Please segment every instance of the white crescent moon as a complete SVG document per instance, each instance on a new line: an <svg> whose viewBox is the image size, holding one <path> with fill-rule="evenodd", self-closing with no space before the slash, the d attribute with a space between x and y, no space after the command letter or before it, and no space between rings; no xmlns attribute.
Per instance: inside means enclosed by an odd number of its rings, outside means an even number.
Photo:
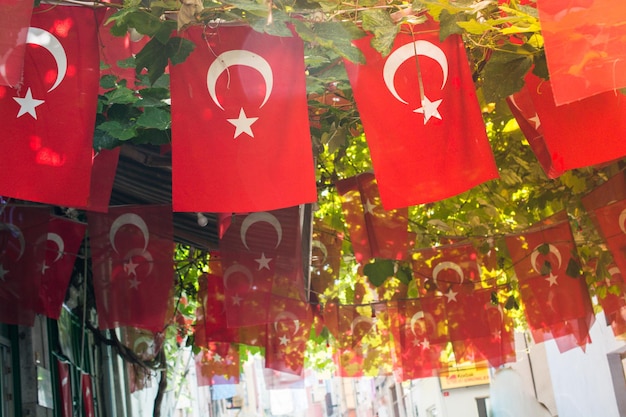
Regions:
<svg viewBox="0 0 626 417"><path fill-rule="evenodd" d="M227 268L224 272L223 277L224 287L228 289L228 280L231 274L236 273L240 273L244 275L247 279L249 283L249 288L252 288L253 284L253 276L248 268L240 264L234 264Z"/></svg>
<svg viewBox="0 0 626 417"><path fill-rule="evenodd" d="M621 275L621 272L618 267L610 267L608 271L609 275L612 277L616 275Z"/></svg>
<svg viewBox="0 0 626 417"><path fill-rule="evenodd" d="M460 279L460 284L464 283L464 274L462 268L457 264L453 262L448 261L444 261L436 265L433 269L433 280L437 286L437 277L440 272L446 269L450 269L454 271L459 275Z"/></svg>
<svg viewBox="0 0 626 417"><path fill-rule="evenodd" d="M366 323L370 324L371 328L368 331L373 327L374 327L374 323L372 318L370 317L360 316L356 318L351 322L351 333L354 334L354 327L358 324L362 322L366 322Z"/></svg>
<svg viewBox="0 0 626 417"><path fill-rule="evenodd" d="M414 314L411 318L410 323L410 329L414 336L417 336L414 329L415 325L415 323L419 320L424 319L424 315L423 311L418 311L418 312Z"/></svg>
<svg viewBox="0 0 626 417"><path fill-rule="evenodd" d="M137 248L130 250L127 254L128 257L137 256L143 257L146 261L148 261L149 266L149 270L146 274L146 276L150 275L153 269L154 265L154 260L152 256L149 251L140 249L141 248Z"/></svg>
<svg viewBox="0 0 626 417"><path fill-rule="evenodd" d="M312 245L311 243L312 248L317 248L322 252L323 256L322 260L321 261L322 264L326 262L328 256L328 252L327 248L321 241L317 240L312 240Z"/></svg>
<svg viewBox="0 0 626 417"><path fill-rule="evenodd" d="M62 258L64 250L64 241L61 236L56 233L49 232L47 235L47 240L54 242L57 246L58 248L58 252L56 257L53 262L55 262Z"/></svg>
<svg viewBox="0 0 626 417"><path fill-rule="evenodd" d="M619 220L618 220L620 228L625 235L626 233L626 227L625 223L626 219L626 209L622 210L619 216Z"/></svg>
<svg viewBox="0 0 626 417"><path fill-rule="evenodd" d="M282 227L278 219L273 215L267 212L259 212L248 215L243 221L241 227L240 233L241 239L246 249L250 250L247 243L246 239L246 235L248 230L254 223L261 222L265 222L273 226L277 233L278 239L275 248L278 248L282 240Z"/></svg>
<svg viewBox="0 0 626 417"><path fill-rule="evenodd" d="M16 261L20 259L23 255L26 247L25 239L21 230L21 229L13 224L7 223L0 223L0 230L6 230L10 232L14 237L17 237L20 244L20 251Z"/></svg>
<svg viewBox="0 0 626 417"><path fill-rule="evenodd" d="M517 104L514 98L514 95L512 94L508 97L509 99L513 105L518 111L522 112L522 110Z"/></svg>
<svg viewBox="0 0 626 417"><path fill-rule="evenodd" d="M133 352L141 356L145 355L148 356L152 356L154 353L154 340L151 336L143 335L136 338L133 345ZM147 347L141 353L138 348L142 345L144 345Z"/></svg>
<svg viewBox="0 0 626 417"><path fill-rule="evenodd" d="M295 327L295 329L293 333L293 336L297 334L300 327L300 325L299 321L297 317L294 313L286 311L282 311L284 312L281 312L275 317L274 322L274 328L276 332L277 330L278 322L282 320L279 320L283 317L290 319L294 323Z"/></svg>
<svg viewBox="0 0 626 417"><path fill-rule="evenodd" d="M57 66L57 77L53 85L48 91L49 93L58 86L65 77L67 69L67 57L64 48L57 38L50 33L40 28L30 27L27 34L26 43L38 45L46 49L52 54Z"/></svg>
<svg viewBox="0 0 626 417"><path fill-rule="evenodd" d="M207 72L207 86L209 94L215 103L220 109L224 110L216 95L216 83L219 76L232 65L242 65L250 67L257 70L263 77L266 85L266 90L264 99L259 108L261 108L268 100L273 88L273 76L272 69L268 62L262 57L256 54L246 50L231 50L220 54L210 66Z"/></svg>
<svg viewBox="0 0 626 417"><path fill-rule="evenodd" d="M142 217L136 214L132 213L125 213L116 218L114 222L112 223L109 234L109 237L111 245L114 250L119 253L116 247L115 242L115 237L118 231L122 226L127 225L133 225L137 227L142 233L144 240L144 245L143 250L145 251L147 248L149 240L149 236L148 227Z"/></svg>
<svg viewBox="0 0 626 417"><path fill-rule="evenodd" d="M436 61L442 69L443 77L441 89L446 85L448 73L448 63L445 53L438 47L430 42L422 40L417 41L403 45L397 49L387 58L383 70L383 79L388 89L397 100L405 104L409 103L400 97L395 88L394 81L396 72L403 63L414 56L422 55L430 58Z"/></svg>
<svg viewBox="0 0 626 417"><path fill-rule="evenodd" d="M540 274L540 268L537 268L536 262L539 255L538 248L544 245L537 245L534 249L531 255L531 259L530 259L532 267L536 273ZM562 259L560 251L552 244L548 244L550 253L554 253L556 257L558 262L557 269L561 268Z"/></svg>

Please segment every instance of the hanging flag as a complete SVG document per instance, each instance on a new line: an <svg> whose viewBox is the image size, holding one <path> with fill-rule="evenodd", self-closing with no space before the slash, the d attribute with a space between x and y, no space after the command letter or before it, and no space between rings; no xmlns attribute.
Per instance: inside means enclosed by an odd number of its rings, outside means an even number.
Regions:
<svg viewBox="0 0 626 417"><path fill-rule="evenodd" d="M313 319L310 306L306 302L284 298L279 302L274 302L270 315L272 322L267 324L267 340L265 348L265 367L282 372L298 375L303 375L304 369L304 357L306 349L306 344L309 338Z"/></svg>
<svg viewBox="0 0 626 417"><path fill-rule="evenodd" d="M314 221L311 248L311 262L310 285L311 294L310 299L311 303L319 301L319 296L324 294L327 289L333 285L335 280L339 278L339 271L341 263L341 250L343 238L337 231L327 225L321 220L316 218Z"/></svg>
<svg viewBox="0 0 626 417"><path fill-rule="evenodd" d="M550 153L543 135L543 128L529 92L527 88L522 88L521 90L507 98L507 103L530 147L548 178L557 178L565 172L556 167L551 157Z"/></svg>
<svg viewBox="0 0 626 417"><path fill-rule="evenodd" d="M122 328L122 340L124 345L128 348L141 360L145 362L154 361L162 347L164 339L163 333L154 333L146 330L129 327ZM150 369L135 363L127 362L126 367L128 373L129 385L129 389L131 393L139 391L150 386L150 379L151 373Z"/></svg>
<svg viewBox="0 0 626 417"><path fill-rule="evenodd" d="M77 257L85 234L86 224L59 217L50 217L47 229L47 234L41 235L38 239L45 241L45 257L40 267L41 282L37 312L55 320L59 319L62 307L72 274L74 265Z"/></svg>
<svg viewBox="0 0 626 417"><path fill-rule="evenodd" d="M22 80L24 63L25 47L33 6L33 2L29 0L5 0L0 3L0 26L3 30L0 34L0 85L12 87L17 87Z"/></svg>
<svg viewBox="0 0 626 417"><path fill-rule="evenodd" d="M0 180L0 195L68 207L83 207L87 205L90 187L92 146L96 112L99 76L99 65L97 36L98 14L91 7L44 5L35 9L26 40L27 46L24 70L24 80L19 90L0 86L0 123L3 127L3 134L0 138L0 164L3 168Z"/></svg>
<svg viewBox="0 0 626 417"><path fill-rule="evenodd" d="M72 390L70 374L70 364L57 359L57 368L59 379L58 383L61 413L61 417L73 417L73 411Z"/></svg>
<svg viewBox="0 0 626 417"><path fill-rule="evenodd" d="M232 222L220 242L220 250L222 258L223 278L228 326L233 327L264 325L271 322L269 315L269 309L274 297L278 299L282 297L304 300L304 285L301 243L300 211L298 206L269 212L260 212L233 216Z"/></svg>
<svg viewBox="0 0 626 417"><path fill-rule="evenodd" d="M13 206L6 206L0 213L0 323L32 326L39 303L38 299L41 283L41 267L44 261L45 249L45 241L39 237L46 236L49 218L49 208L45 207Z"/></svg>
<svg viewBox="0 0 626 417"><path fill-rule="evenodd" d="M608 91L615 93L618 88L626 87L626 28L623 23L626 19L626 4L609 0L576 0L565 2L561 0L543 0L537 2L547 63L554 94L555 103L559 106Z"/></svg>
<svg viewBox="0 0 626 417"><path fill-rule="evenodd" d="M569 223L565 221L545 226L541 223L531 228L523 234L507 237L506 242L519 282L520 295L525 308L526 318L535 342L539 343L554 338L560 350L565 351L578 346L583 348L590 342L589 331L595 319L587 286L584 279L578 275L580 266Z"/></svg>
<svg viewBox="0 0 626 417"><path fill-rule="evenodd" d="M158 332L163 330L166 322L174 280L173 258L174 254L172 213L170 205L155 205L153 206L125 206L111 207L108 213L88 212L88 224L92 254L95 293L99 329L105 329L127 326Z"/></svg>
<svg viewBox="0 0 626 417"><path fill-rule="evenodd" d="M620 271L626 271L626 199L622 199L603 207L600 207L594 210L595 218L599 228L600 233L603 237L613 257L615 263Z"/></svg>
<svg viewBox="0 0 626 417"><path fill-rule="evenodd" d="M370 45L371 35L353 42L365 54L366 64L360 65L345 61L346 67L369 146L383 206L388 210L441 200L461 193L479 184L499 176L488 140L462 40L458 35L449 35L444 42L439 42L439 24L431 22L419 26L405 27L396 38L391 53L384 58Z"/></svg>
<svg viewBox="0 0 626 417"><path fill-rule="evenodd" d="M85 210L105 213L108 211L110 199L116 174L117 167L119 160L120 146L112 150L101 149L93 154L92 159L92 167L89 196L88 201L86 206L77 207Z"/></svg>
<svg viewBox="0 0 626 417"><path fill-rule="evenodd" d="M350 238L355 256L358 262L363 264L374 258L401 260L408 258L409 235L408 230L408 208L386 210L382 207L377 184L374 175L370 173L365 173L357 176L341 180L336 183L337 190L341 198L344 216L349 229Z"/></svg>
<svg viewBox="0 0 626 417"><path fill-rule="evenodd" d="M240 212L254 212L277 209L316 201L317 197L312 149L309 131L305 76L303 42L297 37L276 37L257 32L250 27L221 25L215 30L192 26L183 34L196 44L195 49L183 63L171 66L173 203L175 211Z"/></svg>
<svg viewBox="0 0 626 417"><path fill-rule="evenodd" d="M195 358L196 374L198 386L209 386L227 384L235 384L239 383L240 371L239 355L238 346L229 343L211 342L208 345L202 348Z"/></svg>
<svg viewBox="0 0 626 417"><path fill-rule="evenodd" d="M546 146L549 151L552 169L558 172L609 162L622 157L626 154L626 141L622 140L626 131L626 101L618 94L611 92L604 93L573 103L556 107L552 95L551 81L544 80L529 72L525 78L526 84L524 88L530 96L542 130ZM598 146L597 140L602 137L602 146Z"/></svg>
<svg viewBox="0 0 626 417"><path fill-rule="evenodd" d="M95 417L95 411L93 391L92 380L91 375L85 373L81 373L81 391L83 402L84 413L85 417Z"/></svg>
<svg viewBox="0 0 626 417"><path fill-rule="evenodd" d="M581 196L581 201L592 221L600 233L603 233L597 220L595 210L615 202L626 199L626 172L621 171L582 197Z"/></svg>
<svg viewBox="0 0 626 417"><path fill-rule="evenodd" d="M626 284L620 270L614 263L606 267L606 271L600 272L605 278L594 283L598 301L604 312L607 325L610 325L616 338L626 334ZM599 267L596 262L592 262L592 267L597 271L596 275L600 274L596 269Z"/></svg>

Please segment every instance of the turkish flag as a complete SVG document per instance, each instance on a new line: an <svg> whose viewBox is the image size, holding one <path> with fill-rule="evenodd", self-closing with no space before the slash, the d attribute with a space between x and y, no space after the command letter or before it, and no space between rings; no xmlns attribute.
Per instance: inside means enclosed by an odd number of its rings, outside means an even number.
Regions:
<svg viewBox="0 0 626 417"><path fill-rule="evenodd" d="M108 329L123 326L129 326L157 332L163 331L170 306L170 300L174 282L173 258L174 254L172 214L170 205L125 206L111 207L108 213L88 212L88 225L91 241L94 282L99 329Z"/></svg>
<svg viewBox="0 0 626 417"><path fill-rule="evenodd" d="M70 364L57 359L57 367L59 379L59 394L61 409L61 417L73 417L73 410L72 391L70 373Z"/></svg>
<svg viewBox="0 0 626 417"><path fill-rule="evenodd" d="M85 234L86 224L59 217L51 216L48 225L47 234L42 235L39 239L46 241L45 256L40 268L41 282L39 293L39 304L36 312L58 321L72 274L74 265L77 257Z"/></svg>
<svg viewBox="0 0 626 417"><path fill-rule="evenodd" d="M265 354L265 367L279 371L303 376L304 366L304 356L306 349L306 344L309 339L313 319L310 306L306 302L284 298L281 302L273 303L271 314L272 322L267 324L267 338Z"/></svg>
<svg viewBox="0 0 626 417"><path fill-rule="evenodd" d="M626 199L626 172L620 171L619 173L613 176L590 192L584 195L581 199L582 204L596 227L601 234L603 231L596 216L595 210L615 202ZM610 227L609 232L613 229Z"/></svg>
<svg viewBox="0 0 626 417"><path fill-rule="evenodd" d="M29 0L0 0L0 26L3 30L0 34L0 85L12 87L18 86L22 80L24 62L25 48L33 6L33 2Z"/></svg>
<svg viewBox="0 0 626 417"><path fill-rule="evenodd" d="M370 45L371 35L353 42L364 53L367 62L364 66L344 60L369 146L383 206L388 210L396 208L437 201L459 194L481 183L499 177L485 129L463 42L459 35L451 35L443 42L439 42L439 25L433 21L410 28L405 27L395 39L391 53L384 58Z"/></svg>
<svg viewBox="0 0 626 417"><path fill-rule="evenodd" d="M0 213L0 323L32 326L39 304L38 296L41 284L41 267L44 261L45 251L45 240L40 238L47 235L49 216L49 208L45 207L19 206L6 206Z"/></svg>
<svg viewBox="0 0 626 417"><path fill-rule="evenodd" d="M302 243L299 206L284 209L233 216L232 222L220 242L227 318L229 327L264 325L270 322L269 309L274 299L289 298L304 300L304 285L302 255Z"/></svg>
<svg viewBox="0 0 626 417"><path fill-rule="evenodd" d="M87 205L79 207L89 211L106 213L109 207L110 199L116 174L117 167L119 160L120 146L112 150L101 149L93 154L92 159L92 167L90 189Z"/></svg>
<svg viewBox="0 0 626 417"><path fill-rule="evenodd" d="M122 338L123 344L135 354L140 359L145 362L149 362L154 360L161 349L163 344L164 336L162 333L154 333L146 330L129 327L124 327L122 333ZM150 371L149 369L134 363L126 363L129 380L129 389L131 393L138 391L150 386Z"/></svg>
<svg viewBox="0 0 626 417"><path fill-rule="evenodd" d="M238 346L236 344L215 342L210 342L208 345L202 348L195 358L196 374L198 386L206 386L222 384L235 384L239 383L240 369Z"/></svg>
<svg viewBox="0 0 626 417"><path fill-rule="evenodd" d="M537 2L547 63L554 94L555 104L562 105L608 91L614 93L618 89L626 86L626 28L623 23L626 19L626 3L609 0L572 0L565 2L561 0L542 0Z"/></svg>
<svg viewBox="0 0 626 417"><path fill-rule="evenodd" d="M543 132L543 137L551 159L551 167L556 173L578 168L609 162L622 157L626 154L626 141L622 140L626 132L626 101L618 94L611 92L604 93L573 103L556 107L552 94L551 81L544 80L529 72L525 78L526 84L524 88L530 97L537 115L536 121ZM598 146L598 138L602 138L602 146Z"/></svg>
<svg viewBox="0 0 626 417"><path fill-rule="evenodd" d="M612 327L613 332L616 337L626 333L626 284L619 268L614 264L609 264L603 274L605 278L594 283L596 290L597 299L604 312L606 323ZM599 275L597 262L592 261L590 266L596 270L596 276Z"/></svg>
<svg viewBox="0 0 626 417"><path fill-rule="evenodd" d="M0 86L0 123L3 127L3 134L0 138L0 164L2 171L0 178L0 194L20 199L71 207L83 207L87 205L90 188L92 146L96 112L99 76L99 62L97 41L98 13L89 7L46 5L37 8L34 12L28 34L24 71L24 81L19 90Z"/></svg>
<svg viewBox="0 0 626 417"><path fill-rule="evenodd" d="M319 300L319 296L324 294L327 289L333 285L335 280L339 278L339 272L341 264L341 250L343 238L337 231L327 225L320 219L316 218L314 221L311 248L311 267L310 278L311 302Z"/></svg>
<svg viewBox="0 0 626 417"><path fill-rule="evenodd" d="M408 230L408 208L386 210L382 207L375 177L372 173L365 173L357 176L337 181L336 188L341 198L344 216L349 229L350 239L356 259L361 263L366 263L373 258L379 258L401 260L408 258L409 235Z"/></svg>
<svg viewBox="0 0 626 417"><path fill-rule="evenodd" d="M594 210L595 216L600 232L606 242L616 264L620 271L626 271L626 199L622 199L603 207L598 208Z"/></svg>
<svg viewBox="0 0 626 417"><path fill-rule="evenodd" d="M95 410L93 394L93 389L91 375L86 373L81 373L81 387L83 403L85 417L95 417Z"/></svg>
<svg viewBox="0 0 626 417"><path fill-rule="evenodd" d="M507 237L506 242L519 282L520 295L525 307L526 318L536 344L554 338L561 351L569 350L577 345L583 348L589 341L589 330L595 319L589 293L584 278L570 276L573 271L577 271L579 263L569 222L565 221L544 226L541 222L523 234Z"/></svg>
<svg viewBox="0 0 626 417"><path fill-rule="evenodd" d="M171 66L173 204L175 211L242 212L254 212L277 209L316 201L317 197L312 149L309 130L305 77L303 42L297 37L277 37L257 32L250 27L221 25L215 29L192 27L179 36L188 37L197 46L184 63Z"/></svg>

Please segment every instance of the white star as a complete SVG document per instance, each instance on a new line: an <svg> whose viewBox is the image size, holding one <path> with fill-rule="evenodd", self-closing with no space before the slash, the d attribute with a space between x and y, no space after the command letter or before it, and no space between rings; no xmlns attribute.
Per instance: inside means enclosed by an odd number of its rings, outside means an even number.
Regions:
<svg viewBox="0 0 626 417"><path fill-rule="evenodd" d="M423 349L426 350L430 349L430 344L429 340L425 338L421 343L420 343Z"/></svg>
<svg viewBox="0 0 626 417"><path fill-rule="evenodd" d="M365 213L373 214L376 207L375 203L374 205L369 199L364 203L364 207Z"/></svg>
<svg viewBox="0 0 626 417"><path fill-rule="evenodd" d="M136 271L137 266L138 268L138 264L133 262L131 257L124 265L124 271L129 275L137 276Z"/></svg>
<svg viewBox="0 0 626 417"><path fill-rule="evenodd" d="M233 305L240 305L242 298L237 295L233 295L232 298Z"/></svg>
<svg viewBox="0 0 626 417"><path fill-rule="evenodd" d="M413 347L417 347L420 346L421 342L417 339L413 339L412 343Z"/></svg>
<svg viewBox="0 0 626 417"><path fill-rule="evenodd" d="M287 345L289 343L290 339L286 336L283 336L285 335L279 337L281 347L283 345Z"/></svg>
<svg viewBox="0 0 626 417"><path fill-rule="evenodd" d="M269 264L270 261L272 261L272 258L266 258L264 253L262 253L261 258L255 259L255 260L259 265L258 270L265 269L270 269Z"/></svg>
<svg viewBox="0 0 626 417"><path fill-rule="evenodd" d="M447 302L450 303L451 301L455 301L456 303L456 296L458 293L459 292L455 292L451 289L444 295L447 299Z"/></svg>
<svg viewBox="0 0 626 417"><path fill-rule="evenodd" d="M138 286L142 283L135 277L129 281L130 287L132 289L138 289Z"/></svg>
<svg viewBox="0 0 626 417"><path fill-rule="evenodd" d="M442 120L442 117L438 111L438 108L442 101L442 99L431 102L425 95L421 103L423 106L413 111L424 115L424 126L428 122L431 117L434 117Z"/></svg>
<svg viewBox="0 0 626 417"><path fill-rule="evenodd" d="M243 108L240 109L239 117L236 119L227 119L227 121L236 127L235 133L233 138L236 138L243 133L247 133L250 137L254 137L251 127L252 124L258 120L258 117L254 117L250 118L247 117Z"/></svg>
<svg viewBox="0 0 626 417"><path fill-rule="evenodd" d="M17 119L28 112L34 119L37 119L37 116L35 108L44 103L44 100L40 100L32 98L32 93L29 87L24 98L16 97L12 98L21 106L16 117Z"/></svg>
<svg viewBox="0 0 626 417"><path fill-rule="evenodd" d="M220 362L222 361L222 357L217 353L216 352L213 356L213 361L216 362Z"/></svg>
<svg viewBox="0 0 626 417"><path fill-rule="evenodd" d="M537 114L534 115L534 116L528 119L528 120L534 124L534 127L536 131L541 125L540 119L539 118Z"/></svg>
<svg viewBox="0 0 626 417"><path fill-rule="evenodd" d="M558 285L557 278L559 278L551 273L549 276L544 279L549 282L550 286L550 287L554 285Z"/></svg>
<svg viewBox="0 0 626 417"><path fill-rule="evenodd" d="M5 281L5 279L4 278L7 273L11 271L7 270L5 270L3 265L1 263L0 266L0 280Z"/></svg>

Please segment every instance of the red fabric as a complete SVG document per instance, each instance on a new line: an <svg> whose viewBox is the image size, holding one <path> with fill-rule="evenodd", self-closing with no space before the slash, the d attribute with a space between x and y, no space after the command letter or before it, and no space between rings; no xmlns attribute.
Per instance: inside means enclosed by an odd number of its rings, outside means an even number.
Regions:
<svg viewBox="0 0 626 417"><path fill-rule="evenodd" d="M88 212L88 224L91 241L94 282L99 329L107 329L122 326L130 326L157 332L163 330L167 317L174 280L173 257L173 232L171 207L167 205L127 206L111 207L107 214Z"/></svg>
<svg viewBox="0 0 626 417"><path fill-rule="evenodd" d="M229 327L264 325L270 322L269 307L274 300L283 297L304 300L303 267L302 262L300 216L298 206L285 209L233 216L232 223L219 243L222 259L224 289L226 304L226 313Z"/></svg>
<svg viewBox="0 0 626 417"><path fill-rule="evenodd" d="M155 333L145 330L129 327L123 329L123 344L130 349L142 360L146 362L154 360L162 347L164 336L162 333L155 334ZM127 369L129 377L129 387L131 393L142 390L150 385L150 370L135 364L127 363Z"/></svg>
<svg viewBox="0 0 626 417"><path fill-rule="evenodd" d="M620 271L626 271L626 200L621 200L594 210L596 220L600 231L614 259L614 261Z"/></svg>
<svg viewBox="0 0 626 417"><path fill-rule="evenodd" d="M595 210L608 205L617 201L626 199L626 173L622 171L612 177L593 190L582 197L581 201L591 219L598 230L601 234L603 232L597 220Z"/></svg>
<svg viewBox="0 0 626 417"><path fill-rule="evenodd" d="M259 33L247 26L219 26L216 30L206 29L206 41L201 27L192 27L180 35L191 39L197 47L183 63L171 66L173 203L175 211L244 212L270 210L317 201L313 159L310 139L306 93L303 42L297 37L276 37ZM240 123L247 116L249 126Z"/></svg>
<svg viewBox="0 0 626 417"><path fill-rule="evenodd" d="M565 172L556 167L551 157L550 152L545 141L542 126L528 90L527 88L522 88L520 91L507 98L507 102L511 111L537 159L548 178L556 178Z"/></svg>
<svg viewBox="0 0 626 417"><path fill-rule="evenodd" d="M195 357L196 373L198 386L206 386L220 384L235 384L239 383L240 370L238 346L229 343L211 342L203 348Z"/></svg>
<svg viewBox="0 0 626 417"><path fill-rule="evenodd" d="M371 35L353 42L364 53L367 63L360 65L345 61L346 66L369 146L383 206L390 209L437 201L459 194L481 183L499 177L487 136L461 36L451 35L443 43L439 42L438 24L431 22L419 26L407 27L396 37L391 54L384 58L370 46ZM420 73L416 71L415 47L418 49ZM432 102L433 106L423 106L422 97ZM415 31L414 36L409 35L408 31ZM434 108L439 101L439 108ZM387 84L384 77L387 73Z"/></svg>
<svg viewBox="0 0 626 417"><path fill-rule="evenodd" d="M597 298L603 310L607 324L611 326L615 336L619 336L626 333L625 321L626 317L626 284L620 271L616 265L613 264L608 266L606 273L607 277L603 280L595 282Z"/></svg>
<svg viewBox="0 0 626 417"><path fill-rule="evenodd" d="M304 357L306 349L306 344L309 338L313 319L310 307L306 302L288 299L283 299L282 302L273 303L271 317L272 322L267 324L267 340L265 354L265 367L282 372L298 375L303 375L304 367Z"/></svg>
<svg viewBox="0 0 626 417"><path fill-rule="evenodd" d="M539 0L537 4L541 26L545 52L556 104L561 105L608 91L613 91L626 86L626 28L623 23L626 19L626 3L609 0Z"/></svg>
<svg viewBox="0 0 626 417"><path fill-rule="evenodd" d="M70 373L70 365L57 359L57 367L59 379L59 393L61 413L61 417L73 417L73 410L72 391Z"/></svg>
<svg viewBox="0 0 626 417"><path fill-rule="evenodd" d="M506 242L519 282L521 299L525 307L526 318L536 343L555 338L561 352L578 346L584 347L590 341L589 330L595 318L587 286L583 277L574 278L567 275L566 271L570 262L579 263L569 223L563 221L547 226L539 225L520 235L507 237Z"/></svg>
<svg viewBox="0 0 626 417"><path fill-rule="evenodd" d="M0 212L0 323L13 324L32 326L39 303L38 296L41 283L41 268L44 261L45 251L45 241L41 236L46 236L50 214L48 208L44 207L14 206L7 206Z"/></svg>
<svg viewBox="0 0 626 417"><path fill-rule="evenodd" d="M0 85L14 87L18 85L22 80L26 40L33 7L33 2L29 0L0 0L0 26L2 30L0 33Z"/></svg>
<svg viewBox="0 0 626 417"><path fill-rule="evenodd" d="M611 161L626 155L626 143L623 139L626 129L626 101L618 94L611 92L604 93L573 103L556 107L552 95L551 81L544 81L530 72L525 78L527 91L531 98L542 130L546 146L549 151L552 167L557 172L561 172ZM598 146L597 138L602 138L602 146Z"/></svg>
<svg viewBox="0 0 626 417"><path fill-rule="evenodd" d="M81 387L85 417L95 417L95 410L93 394L93 388L92 384L91 375L85 373L81 373Z"/></svg>
<svg viewBox="0 0 626 417"><path fill-rule="evenodd" d="M0 86L0 123L3 127L3 133L0 137L0 164L3 168L0 180L0 194L20 199L71 207L84 207L87 203L90 187L92 145L95 122L99 77L99 63L97 43L97 15L92 8L70 6L48 5L37 8L33 14L30 31L34 34L28 42L25 60L24 82L19 90ZM45 48L36 43L45 43Z"/></svg>
<svg viewBox="0 0 626 417"><path fill-rule="evenodd" d="M41 284L39 292L39 305L36 312L58 321L72 274L73 268L85 234L86 224L59 217L51 217L47 227L47 235L42 235L39 239L45 239L46 244L44 261L41 265L40 271L41 275Z"/></svg>
<svg viewBox="0 0 626 417"><path fill-rule="evenodd" d="M120 146L112 150L102 149L92 156L92 168L89 197L87 205L81 208L91 211L106 213L108 211L111 194L116 174L120 151Z"/></svg>
<svg viewBox="0 0 626 417"><path fill-rule="evenodd" d="M379 258L400 260L408 258L408 245L409 241L408 226L408 209L404 208L389 210L385 210L380 203L379 191L374 174L366 173L353 177L338 181L336 187L342 201L343 212L349 229L350 238L356 259L361 263L366 263L372 258Z"/></svg>
<svg viewBox="0 0 626 417"><path fill-rule="evenodd" d="M337 231L324 224L322 220L316 219L314 221L311 250L311 270L310 277L311 301L319 300L319 295L324 293L326 289L332 286L335 280L339 278L339 272L341 264L341 249L343 238L339 235Z"/></svg>

